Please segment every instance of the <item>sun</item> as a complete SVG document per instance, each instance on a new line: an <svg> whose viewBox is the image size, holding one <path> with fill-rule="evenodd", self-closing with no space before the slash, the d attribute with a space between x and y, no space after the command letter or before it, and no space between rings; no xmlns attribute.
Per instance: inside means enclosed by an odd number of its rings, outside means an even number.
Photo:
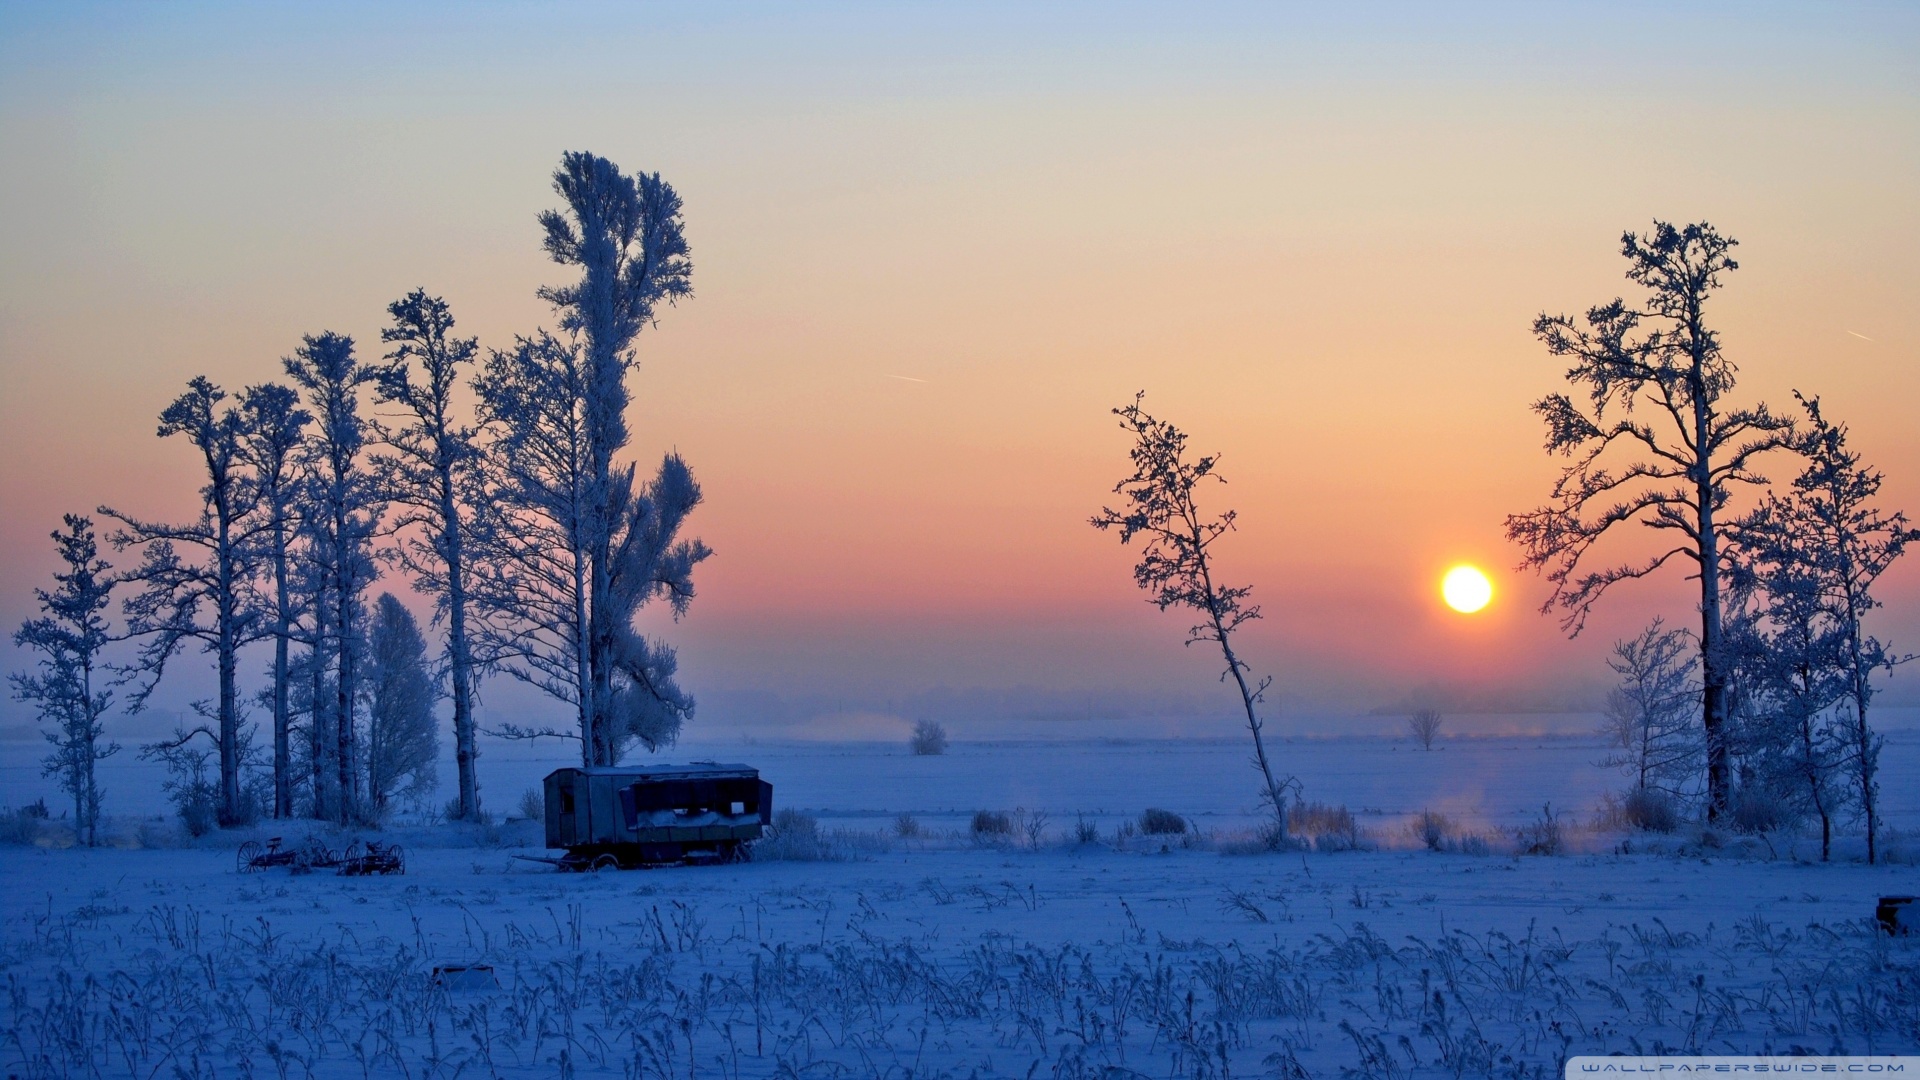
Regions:
<svg viewBox="0 0 1920 1080"><path fill-rule="evenodd" d="M1488 604L1492 595L1492 586L1486 575L1478 568L1468 565L1459 565L1448 570L1443 579L1441 590L1446 603L1455 610L1462 613L1477 613Z"/></svg>

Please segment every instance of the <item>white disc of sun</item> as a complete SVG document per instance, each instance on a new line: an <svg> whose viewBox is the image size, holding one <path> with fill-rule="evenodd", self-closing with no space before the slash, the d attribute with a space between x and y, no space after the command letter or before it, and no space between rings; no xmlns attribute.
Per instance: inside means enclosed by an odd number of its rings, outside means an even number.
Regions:
<svg viewBox="0 0 1920 1080"><path fill-rule="evenodd" d="M1460 565L1451 569L1445 574L1442 584L1442 595L1448 606L1461 613L1474 613L1485 607L1490 601L1492 593L1491 583L1484 573L1477 568L1467 565Z"/></svg>

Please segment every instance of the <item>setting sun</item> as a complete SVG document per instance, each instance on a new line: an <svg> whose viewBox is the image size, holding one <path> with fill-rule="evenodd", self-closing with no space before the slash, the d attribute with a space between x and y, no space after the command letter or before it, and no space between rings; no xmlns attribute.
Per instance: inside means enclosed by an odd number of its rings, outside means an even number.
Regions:
<svg viewBox="0 0 1920 1080"><path fill-rule="evenodd" d="M1456 611L1463 613L1474 613L1485 607L1491 599L1492 588L1489 580L1483 572L1473 566L1461 565L1450 569L1443 578L1442 593L1447 604Z"/></svg>

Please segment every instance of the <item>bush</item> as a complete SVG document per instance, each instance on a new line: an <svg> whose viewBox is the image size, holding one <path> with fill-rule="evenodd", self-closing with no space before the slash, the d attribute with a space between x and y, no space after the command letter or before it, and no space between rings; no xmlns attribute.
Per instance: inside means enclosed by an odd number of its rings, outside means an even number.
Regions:
<svg viewBox="0 0 1920 1080"><path fill-rule="evenodd" d="M834 851L821 832L817 818L793 809L782 809L775 813L768 835L752 844L752 857L758 861L838 861L844 857Z"/></svg>
<svg viewBox="0 0 1920 1080"><path fill-rule="evenodd" d="M47 818L43 801L39 804L41 812L36 814L32 805L15 810L0 811L0 844L17 845L32 845L39 839L40 823Z"/></svg>
<svg viewBox="0 0 1920 1080"><path fill-rule="evenodd" d="M1146 835L1185 835L1188 831L1188 822L1179 815L1161 808L1149 808L1141 814L1139 822L1139 831Z"/></svg>
<svg viewBox="0 0 1920 1080"><path fill-rule="evenodd" d="M1558 817L1548 804L1543 804L1542 815L1537 821L1514 828L1513 835L1519 853L1550 856L1561 854L1565 846L1565 836Z"/></svg>
<svg viewBox="0 0 1920 1080"><path fill-rule="evenodd" d="M1418 817L1410 823L1410 830L1416 839L1421 840L1429 851L1442 851L1447 849L1449 842L1456 832L1455 824L1443 814L1423 810Z"/></svg>
<svg viewBox="0 0 1920 1080"><path fill-rule="evenodd" d="M1623 816L1631 827L1645 831L1664 833L1673 833L1680 825L1680 816L1676 800L1666 791L1644 788L1628 793L1622 804Z"/></svg>
<svg viewBox="0 0 1920 1080"><path fill-rule="evenodd" d="M900 813L896 819L894 825L895 836L905 839L920 837L923 833L921 825L911 813Z"/></svg>
<svg viewBox="0 0 1920 1080"><path fill-rule="evenodd" d="M1295 802L1289 812L1289 827L1293 836L1310 843L1315 850L1325 852L1358 850L1362 845L1362 837L1352 813L1343 805Z"/></svg>
<svg viewBox="0 0 1920 1080"><path fill-rule="evenodd" d="M528 820L537 821L544 821L544 798L541 789L530 787L524 791L519 804L519 810L520 816Z"/></svg>
<svg viewBox="0 0 1920 1080"><path fill-rule="evenodd" d="M971 832L976 839L1010 837L1014 832L1014 826L1011 817L1004 812L981 810L974 814L971 823Z"/></svg>
<svg viewBox="0 0 1920 1080"><path fill-rule="evenodd" d="M935 721L921 720L916 723L910 742L912 753L919 756L932 756L944 754L948 744L948 737L943 725Z"/></svg>
<svg viewBox="0 0 1920 1080"><path fill-rule="evenodd" d="M1076 843L1081 845L1096 844L1099 840L1099 833L1097 824L1089 820L1083 815L1077 815L1074 834Z"/></svg>
<svg viewBox="0 0 1920 1080"><path fill-rule="evenodd" d="M1787 800L1775 793L1743 787L1735 791L1730 810L1731 825L1738 832L1753 834L1774 831L1794 824ZM1671 831L1679 824L1675 822L1663 831Z"/></svg>

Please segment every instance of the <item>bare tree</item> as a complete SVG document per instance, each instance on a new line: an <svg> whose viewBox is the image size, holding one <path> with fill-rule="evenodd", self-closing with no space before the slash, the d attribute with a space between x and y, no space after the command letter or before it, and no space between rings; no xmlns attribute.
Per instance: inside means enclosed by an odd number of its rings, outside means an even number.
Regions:
<svg viewBox="0 0 1920 1080"><path fill-rule="evenodd" d="M1407 719L1409 731L1425 750L1431 751L1443 724L1444 718L1436 709L1423 708L1415 711Z"/></svg>
<svg viewBox="0 0 1920 1080"><path fill-rule="evenodd" d="M1638 637L1615 642L1607 664L1622 680L1608 695L1606 710L1610 724L1624 736L1622 752L1600 762L1605 767L1622 769L1632 777L1634 793L1660 792L1673 797L1684 797L1686 779L1696 773L1701 745L1690 721L1700 691L1693 678L1698 665L1685 632L1666 628L1657 617Z"/></svg>
<svg viewBox="0 0 1920 1080"><path fill-rule="evenodd" d="M1732 409L1724 400L1735 384L1735 370L1706 321L1706 301L1737 263L1728 254L1735 243L1704 223L1676 227L1656 220L1651 236L1623 235L1628 279L1647 290L1645 305L1631 308L1620 298L1588 310L1582 325L1566 315L1537 317L1533 330L1553 356L1573 358L1566 378L1590 397L1585 410L1565 394L1548 395L1533 406L1547 424L1547 450L1574 459L1555 483L1549 505L1507 518L1507 535L1524 549L1523 566L1543 570L1554 587L1541 611L1563 610L1562 629L1577 636L1594 604L1614 584L1651 575L1677 556L1688 562L1700 583L1702 699L1710 821L1727 809L1730 776L1723 624L1721 514L1737 485L1766 483L1752 468L1755 457L1798 445L1792 423L1760 405ZM1674 545L1648 559L1589 570L1594 546L1616 526L1629 521L1675 537Z"/></svg>
<svg viewBox="0 0 1920 1080"><path fill-rule="evenodd" d="M55 729L44 734L55 749L45 761L44 774L55 776L74 801L76 838L95 846L103 795L94 766L120 749L117 743L102 743L103 717L112 704L113 694L95 678L102 670L104 649L115 640L105 614L117 581L108 563L100 557L91 519L70 514L63 517L64 528L51 534L62 564L54 591L34 590L42 615L24 622L14 634L14 645L40 654L35 671L10 674L15 699L36 706L42 719L53 723Z"/></svg>
<svg viewBox="0 0 1920 1080"><path fill-rule="evenodd" d="M293 513L299 496L296 455L312 416L298 407L296 393L286 386L269 383L247 388L239 397L245 427L241 451L251 469L256 511L261 517L255 536L261 570L271 579L271 596L265 600L265 632L274 642L272 677L268 691L272 714L274 799L273 816L280 819L293 816L293 770L291 744L291 649L301 611L293 585L293 545L298 525Z"/></svg>
<svg viewBox="0 0 1920 1080"><path fill-rule="evenodd" d="M257 490L246 474L247 419L241 409L221 405L227 394L204 377L195 377L186 391L160 414L159 436L184 435L199 452L206 474L200 517L184 526L145 521L102 506L99 512L123 524L110 538L117 548L142 547L145 559L127 576L144 587L125 602L129 634L149 637L135 667L146 680L129 698L130 710L139 711L156 688L170 660L184 643L196 641L215 656L218 686L216 721L219 775L218 823L226 828L245 823L252 811L243 805L241 785L241 704L236 683L239 651L255 639L261 613L253 591ZM181 559L179 547L199 549L199 560Z"/></svg>
<svg viewBox="0 0 1920 1080"><path fill-rule="evenodd" d="M366 765L368 802L374 820L381 820L395 794L419 795L431 790L436 780L435 759L439 748L433 707L437 697L427 662L426 644L411 613L388 592L376 599L368 633L366 684L368 700Z"/></svg>
<svg viewBox="0 0 1920 1080"><path fill-rule="evenodd" d="M283 361L287 374L305 391L317 425L304 453L305 521L309 552L316 569L316 653L321 653L330 637L332 661L332 762L337 790L333 816L344 825L353 819L357 775L355 720L364 613L363 595L376 575L370 547L380 513L379 494L372 475L362 466L368 426L359 413L359 389L374 378L370 369L356 359L352 338L328 332L306 337L294 356ZM318 733L323 713L320 701L313 702L313 723ZM315 691L321 688L322 671L315 669Z"/></svg>
<svg viewBox="0 0 1920 1080"><path fill-rule="evenodd" d="M1886 514L1873 505L1883 481L1881 472L1861 466L1859 455L1846 448L1846 427L1824 419L1817 399L1801 398L1811 428L1806 447L1808 467L1793 483L1792 528L1802 533L1820 589L1831 611L1838 642L1836 669L1848 711L1842 718L1844 756L1839 766L1846 770L1864 823L1869 864L1877 861L1878 803L1878 760L1882 741L1869 724L1869 710L1875 691L1873 676L1908 660L1865 631L1864 619L1880 603L1871 593L1878 579L1904 553L1907 543L1920 540L1903 513Z"/></svg>
<svg viewBox="0 0 1920 1080"><path fill-rule="evenodd" d="M447 303L418 289L388 306L394 325L382 332L382 340L395 346L386 365L374 369L376 401L402 405L410 416L401 428L373 425L390 452L374 457L389 502L401 509L390 525L401 536L392 551L422 591L434 597L447 628L447 658L451 687L459 815L464 820L476 819L480 812L476 768L477 750L472 704L476 668L469 639L468 553L476 503L482 500L475 429L457 422L453 397L464 369L473 366L478 350L476 339L451 337L454 321ZM424 535L406 533L417 527Z"/></svg>
<svg viewBox="0 0 1920 1080"><path fill-rule="evenodd" d="M1204 456L1190 463L1185 458L1187 436L1168 422L1159 420L1142 410L1143 391L1131 405L1111 410L1135 442L1129 453L1134 471L1112 489L1126 499L1124 511L1105 507L1090 523L1101 531L1118 528L1123 545L1138 536L1146 539L1134 579L1162 612L1174 606L1199 612L1203 620L1191 627L1185 645L1206 642L1218 645L1226 665L1221 680L1231 679L1238 690L1255 749L1255 763L1264 784L1262 796L1274 816L1274 843L1283 842L1288 834L1286 787L1293 781L1276 779L1263 740L1263 722L1257 709L1273 680L1269 675L1249 684L1249 669L1232 648L1232 632L1261 615L1259 606L1245 603L1252 588L1223 585L1215 580L1208 552L1212 544L1235 527L1236 512L1230 509L1212 517L1199 508L1195 492L1205 481L1225 482L1215 471L1219 455Z"/></svg>

